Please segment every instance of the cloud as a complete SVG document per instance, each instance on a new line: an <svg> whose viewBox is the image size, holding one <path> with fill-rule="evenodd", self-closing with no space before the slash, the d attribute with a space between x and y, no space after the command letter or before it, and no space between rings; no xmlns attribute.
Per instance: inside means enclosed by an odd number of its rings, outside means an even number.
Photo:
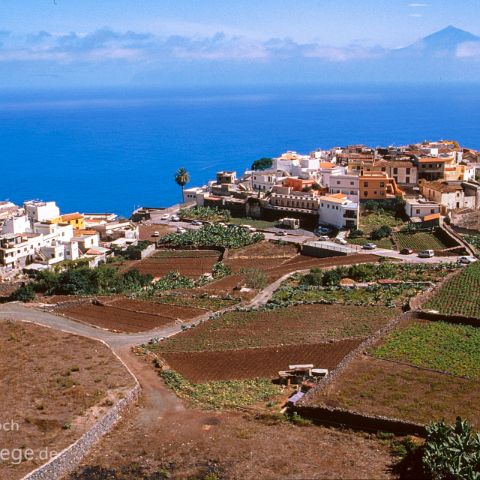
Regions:
<svg viewBox="0 0 480 480"><path fill-rule="evenodd" d="M455 55L458 58L472 59L476 58L480 59L480 41L472 42L465 42L458 45L456 50Z"/></svg>
<svg viewBox="0 0 480 480"><path fill-rule="evenodd" d="M31 35L15 36L8 32L0 32L0 61L50 61L63 63L124 61L129 62L147 62L176 59L194 61L239 60L262 61L272 59L305 58L314 58L337 62L342 62L354 59L373 58L383 54L381 47L365 47L357 44L344 47L334 47L317 43L300 43L290 38L273 38L266 40L251 39L240 35L228 35L222 32L206 36L184 36L180 35L160 36L149 33L125 32L117 32L105 27L96 31L85 34L73 32L66 34L54 34L43 31Z"/></svg>
<svg viewBox="0 0 480 480"><path fill-rule="evenodd" d="M412 8L422 8L430 6L428 5L430 4L420 3L410 3L408 6Z"/></svg>

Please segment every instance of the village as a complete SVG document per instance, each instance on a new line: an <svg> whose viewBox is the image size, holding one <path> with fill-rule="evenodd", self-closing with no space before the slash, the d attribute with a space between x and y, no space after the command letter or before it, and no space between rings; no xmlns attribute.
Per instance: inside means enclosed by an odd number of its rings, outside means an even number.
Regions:
<svg viewBox="0 0 480 480"><path fill-rule="evenodd" d="M219 479L235 463L254 465L268 479L279 472L276 463L288 455L302 456L306 447L313 452L333 443L347 460L330 460L334 478L352 477L356 464L375 471L378 478L397 478L391 468L413 469L411 457L422 449L432 421L453 423L458 415L478 426L480 287L480 234L479 153L447 140L399 147L375 148L352 146L300 155L294 152L258 160L243 175L222 171L204 187L188 188L188 172L183 168L172 180L182 187L183 203L166 208L141 207L128 220L113 213L62 213L54 201L27 200L21 207L7 201L0 203L0 328L1 359L17 358L8 381L24 384L0 398L9 419L24 415L18 427L29 431L31 442L63 452L50 462L1 463L0 476L21 478L35 467L31 480L73 474L72 478L99 478L106 467L133 474L135 466L123 464L126 457L147 459L141 473L164 472L158 478L185 476L195 470ZM304 478L310 468L325 469L325 458L311 454L300 470ZM270 438L280 434L290 442L276 446ZM6 445L13 449L17 438L6 431ZM286 463L280 470L288 477L292 471ZM150 437L154 442L138 441Z"/></svg>

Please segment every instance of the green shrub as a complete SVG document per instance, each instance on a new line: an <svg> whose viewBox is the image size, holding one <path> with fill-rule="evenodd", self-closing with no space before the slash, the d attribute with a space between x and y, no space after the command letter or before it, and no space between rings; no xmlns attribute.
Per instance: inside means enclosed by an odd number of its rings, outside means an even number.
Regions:
<svg viewBox="0 0 480 480"><path fill-rule="evenodd" d="M480 478L480 433L474 433L469 422L457 417L456 421L454 425L448 425L443 421L433 423L427 427L427 437L424 449L423 458L423 463L426 469L431 475L433 479L440 480L451 480L458 479L471 480Z"/></svg>
<svg viewBox="0 0 480 480"><path fill-rule="evenodd" d="M245 283L248 288L257 289L259 290L265 288L268 283L268 277L264 271L257 269L252 268L248 269L242 269L240 273L243 273L245 277Z"/></svg>
<svg viewBox="0 0 480 480"><path fill-rule="evenodd" d="M27 303L33 301L35 298L35 292L32 284L23 284L11 294L9 298L10 301L18 301Z"/></svg>
<svg viewBox="0 0 480 480"><path fill-rule="evenodd" d="M220 209L213 207L194 206L190 208L184 208L179 210L178 215L182 220L195 220L208 221L229 222L231 219L231 215L229 211L224 209Z"/></svg>
<svg viewBox="0 0 480 480"><path fill-rule="evenodd" d="M213 265L212 272L213 277L216 279L222 278L231 274L232 272L231 268L227 265L222 262L218 262Z"/></svg>
<svg viewBox="0 0 480 480"><path fill-rule="evenodd" d="M370 234L371 239L378 240L385 238L390 236L392 232L391 228L387 226L382 226L372 231L371 236Z"/></svg>

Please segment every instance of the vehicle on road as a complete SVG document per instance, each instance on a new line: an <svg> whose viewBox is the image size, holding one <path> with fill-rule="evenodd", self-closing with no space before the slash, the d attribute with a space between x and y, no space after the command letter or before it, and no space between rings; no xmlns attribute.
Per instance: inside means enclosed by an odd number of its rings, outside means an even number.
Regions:
<svg viewBox="0 0 480 480"><path fill-rule="evenodd" d="M458 263L463 264L470 264L476 262L478 259L476 257L470 256L462 256L458 258Z"/></svg>
<svg viewBox="0 0 480 480"><path fill-rule="evenodd" d="M177 227L176 232L179 233L185 233L186 231L186 229L182 227Z"/></svg>
<svg viewBox="0 0 480 480"><path fill-rule="evenodd" d="M152 235L152 237L159 237L160 235L159 231L154 231Z"/></svg>
<svg viewBox="0 0 480 480"><path fill-rule="evenodd" d="M377 245L373 243L368 243L364 245L363 246L362 248L366 250L373 250L377 248Z"/></svg>
<svg viewBox="0 0 480 480"><path fill-rule="evenodd" d="M322 235L317 238L318 241L330 241L330 238L329 237L325 235Z"/></svg>
<svg viewBox="0 0 480 480"><path fill-rule="evenodd" d="M425 250L420 252L418 255L419 258L430 258L434 257L434 251L429 249L430 250Z"/></svg>
<svg viewBox="0 0 480 480"><path fill-rule="evenodd" d="M401 248L400 254L405 255L409 255L413 253L413 249L409 248L403 248L402 250Z"/></svg>
<svg viewBox="0 0 480 480"><path fill-rule="evenodd" d="M180 219L177 215L173 215L171 218L171 221L177 222L181 220Z"/></svg>
<svg viewBox="0 0 480 480"><path fill-rule="evenodd" d="M193 220L192 222L191 220L191 225L197 226L201 226L202 224L202 222L198 220Z"/></svg>
<svg viewBox="0 0 480 480"><path fill-rule="evenodd" d="M331 228L325 227L317 227L314 232L317 235L322 235L329 234L332 230Z"/></svg>
<svg viewBox="0 0 480 480"><path fill-rule="evenodd" d="M169 214L163 214L161 217L162 220L169 220L170 216Z"/></svg>
<svg viewBox="0 0 480 480"><path fill-rule="evenodd" d="M284 231L276 231L275 234L277 236L285 236L288 234Z"/></svg>
<svg viewBox="0 0 480 480"><path fill-rule="evenodd" d="M337 237L338 238L335 238L334 242L341 245L347 245L348 243L345 239Z"/></svg>

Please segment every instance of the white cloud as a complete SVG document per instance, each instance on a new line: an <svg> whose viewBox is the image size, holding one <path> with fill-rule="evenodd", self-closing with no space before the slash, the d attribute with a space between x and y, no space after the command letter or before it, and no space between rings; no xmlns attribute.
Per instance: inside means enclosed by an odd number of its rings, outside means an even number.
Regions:
<svg viewBox="0 0 480 480"><path fill-rule="evenodd" d="M480 58L480 41L476 42L465 42L458 45L455 53L456 57L461 58Z"/></svg>
<svg viewBox="0 0 480 480"><path fill-rule="evenodd" d="M384 54L380 47L367 47L356 44L344 47L334 47L317 43L301 43L289 38L273 38L266 40L248 38L240 35L230 35L220 32L210 35L183 36L179 35L161 36L148 33L124 32L116 32L106 27L94 32L85 34L73 32L66 34L58 34L43 32L31 35L16 36L4 31L0 39L0 61L49 61L65 63L122 61L131 62L148 62L169 59L196 60L260 60L280 58L315 58L331 61L340 62L355 59L372 58Z"/></svg>
<svg viewBox="0 0 480 480"><path fill-rule="evenodd" d="M428 5L430 4L420 3L410 3L408 6L412 8L422 8L430 6Z"/></svg>

